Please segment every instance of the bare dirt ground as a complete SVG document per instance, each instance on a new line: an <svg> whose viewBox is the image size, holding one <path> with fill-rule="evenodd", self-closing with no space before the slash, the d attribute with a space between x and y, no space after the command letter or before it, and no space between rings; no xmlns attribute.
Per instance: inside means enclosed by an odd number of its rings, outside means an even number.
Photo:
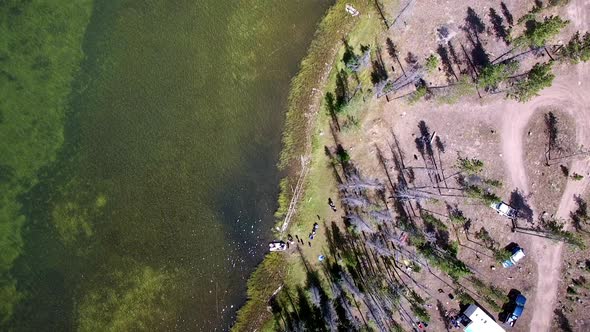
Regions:
<svg viewBox="0 0 590 332"><path fill-rule="evenodd" d="M453 101L443 100L435 93L416 103L410 103L406 94L416 90L412 84L386 98L370 99L351 115L359 118L357 125L337 134L326 129L319 136L320 145L342 144L350 155L350 160L366 179L375 179L388 187L387 208L394 212L394 183L400 171L395 164L397 140L404 164L402 172L412 177L409 188L421 196L408 204L425 235L443 238L441 248L457 246L457 257L474 274L453 280L414 253L416 248L403 240L396 258L400 280L425 300L424 307L430 317L429 331L449 330L447 314L459 313L467 295L495 319L501 321L508 302L507 296L513 289L521 292L529 299L523 315L511 331L553 331L565 324L554 322L554 311L568 284L562 278L562 256L570 252L568 246L521 230L533 227L544 211L566 221L577 206L573 194L583 194L590 177L590 160L572 156L557 160L548 167L544 165L546 148L544 114L552 110L560 120L559 131L567 151L575 151L581 144L590 148L590 97L583 92L589 91L590 65L554 64L556 78L552 87L542 91L540 96L527 103L505 100L502 93L470 92ZM506 14L499 2L444 1L443 0L400 2L403 12L384 36L376 39L388 74L395 78L410 67L412 57L422 64L431 53L454 53L451 66L442 64L424 77L431 90L441 89L471 75L472 60L478 56L488 56L487 64L510 48L493 30L490 18L494 12L508 21L511 14L514 22L529 10L533 3L508 2ZM301 253L313 267L322 268L317 259L328 251L326 244L329 225L333 222L343 227L342 206L337 202L337 213L326 205L326 197L336 197L338 191L334 184L306 188L306 223L294 226L290 231L300 239ZM464 179L485 185L504 201L525 211L515 226L510 220L499 215L484 202L466 195ZM585 31L590 8L586 1L573 1L567 8L547 10L547 15L560 14L573 22L562 35L564 40L577 30ZM527 257L511 268L503 268L494 255L497 250L516 243L526 251ZM338 173L321 150L312 162L326 164L313 179L319 183ZM484 163L483 171L471 176L459 171L458 158L476 158ZM437 139L436 151L425 154L420 148L420 137ZM416 329L419 318L400 312L392 318ZM524 71L535 63L549 61L548 55L540 54L523 60L520 69ZM424 213L436 216L441 224L434 235L424 221ZM323 226L314 241L306 240L311 224L317 221ZM562 175L560 165L564 165L572 172L585 175L579 182ZM440 43L440 27L446 27L454 36L449 44ZM460 210L468 222L459 226L453 223L451 211ZM388 54L386 38L391 38L398 48L399 60ZM484 55L474 52L473 34L484 51ZM564 319L571 319L582 306L571 307ZM570 330L584 331L583 325L574 325ZM290 278L304 280L303 276L294 274ZM354 314L363 317L363 309ZM501 184L487 185L498 180ZM571 256L576 262L582 258Z"/></svg>
<svg viewBox="0 0 590 332"><path fill-rule="evenodd" d="M545 171L531 173L544 165L532 167L527 161L527 139L529 130L542 131L538 126L530 127L533 116L549 107L569 115L575 122L575 143L590 147L590 96L585 92L590 90L590 65L579 65L572 67L561 65L555 67L556 77L553 86L543 91L540 96L525 104L488 96L483 99L469 97L454 105L442 105L436 101L423 102L413 105L379 102L371 108L383 107L383 113L377 112L366 115L362 124L363 135L343 140L350 146L353 160L358 160L361 167L369 177L383 177L383 169L375 157L377 150L387 151L395 133L406 155L407 166L419 169L423 164L416 151L414 139L419 136L418 123L423 120L445 143L446 150L439 160L451 174L458 156L481 159L485 164L484 177L503 180L504 186L496 193L506 200L516 190L526 199L532 211L529 222L537 220L538 214L544 211L566 221L576 206L574 196L583 193L588 185L590 162L589 158L572 158L564 161L570 170L585 175L581 181L567 180L564 187L559 186L551 195L541 186ZM549 239L518 233L511 233L509 222L480 205L460 198L446 199L447 203L458 204L466 215L473 220L472 229L450 237L463 242L459 256L485 281L502 289L517 288L530 298L525 313L514 330L551 331L561 276L562 255L566 247ZM403 16L403 23L394 37L399 42L401 50L425 50L419 57L425 57L437 47L429 40L436 38L436 29L443 24L456 28L461 25L467 5L454 2L452 7L446 4L414 3ZM488 251L477 241L473 241L473 232L484 226L501 245L514 241L527 250L528 257L517 270L496 270L490 273L490 266L495 264ZM590 6L589 1L573 1L561 15L572 21L567 33L588 29ZM438 275L413 275L415 281L432 289L450 285ZM446 308L454 306L446 295L428 292L426 296L433 303L440 301ZM499 41L489 37L484 43L491 53L500 53ZM424 208L436 213L445 214L439 203L424 203ZM526 6L511 5L515 19L524 13ZM557 201L556 210L537 205L550 199ZM489 8L487 4L472 7L483 18ZM431 31L432 35L426 38L420 33L420 39L413 37L418 26L423 31ZM442 73L433 79L434 83L444 84L445 77ZM557 164L546 170L558 175L560 170ZM430 50L422 46L427 43L434 46ZM538 159L543 159L544 155L537 155ZM458 72L464 69L457 65Z"/></svg>
<svg viewBox="0 0 590 332"><path fill-rule="evenodd" d="M547 89L538 97L531 102L521 105L512 105L506 103L507 109L504 110L502 135L503 141L504 160L512 182L516 186L522 188L526 194L530 193L528 180L524 165L523 146L524 129L533 113L544 106L556 106L570 113L577 118L576 135L578 145L590 146L590 142L587 135L590 113L589 103L590 97L582 91L587 91L590 87L586 82L590 77L587 66L580 65L573 73L560 73L551 88ZM533 302L533 316L531 320L530 331L549 331L552 321L558 283L560 277L561 255L563 248L563 244L539 238L532 243L531 253L536 257L538 276L536 291ZM556 213L557 218L567 220L575 205L574 195L583 193L587 185L587 176L580 181L569 180L565 188ZM587 160L574 160L570 168L581 174L587 174L589 165ZM532 211L539 211L538 208Z"/></svg>

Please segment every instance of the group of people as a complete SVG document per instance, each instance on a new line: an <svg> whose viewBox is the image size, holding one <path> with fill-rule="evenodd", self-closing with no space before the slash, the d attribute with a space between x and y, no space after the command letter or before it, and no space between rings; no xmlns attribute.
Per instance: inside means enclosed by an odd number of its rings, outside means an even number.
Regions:
<svg viewBox="0 0 590 332"><path fill-rule="evenodd" d="M311 242L315 237L319 228L319 225L316 221L313 225L313 226L312 230L308 237L309 238L308 245L310 247L312 246ZM331 198L328 198L328 204L333 211L336 212L337 210L335 205ZM288 234L287 238L288 240L287 245L287 249L289 246L289 244L294 244L294 240L291 234ZM299 237L298 235L294 235L297 242L303 245L305 244L304 239ZM318 219L320 219L319 215L318 214Z"/></svg>

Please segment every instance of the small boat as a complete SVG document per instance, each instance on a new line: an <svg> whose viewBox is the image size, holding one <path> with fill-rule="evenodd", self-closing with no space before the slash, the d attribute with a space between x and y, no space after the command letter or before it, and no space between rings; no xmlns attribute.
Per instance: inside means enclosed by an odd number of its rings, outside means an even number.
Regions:
<svg viewBox="0 0 590 332"><path fill-rule="evenodd" d="M348 4L346 4L345 8L348 13L354 17L359 15L358 9L357 11L352 5Z"/></svg>
<svg viewBox="0 0 590 332"><path fill-rule="evenodd" d="M283 251L287 249L287 246L285 242L281 241L274 241L269 243L269 250L272 252L279 251Z"/></svg>

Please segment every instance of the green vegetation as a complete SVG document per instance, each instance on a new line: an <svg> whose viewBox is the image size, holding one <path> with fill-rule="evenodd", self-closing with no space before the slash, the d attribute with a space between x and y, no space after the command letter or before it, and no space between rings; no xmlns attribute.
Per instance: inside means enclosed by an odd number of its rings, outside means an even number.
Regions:
<svg viewBox="0 0 590 332"><path fill-rule="evenodd" d="M431 318L430 316L424 307L425 301L422 297L413 290L410 290L410 295L409 300L411 304L411 309L420 321L429 322Z"/></svg>
<svg viewBox="0 0 590 332"><path fill-rule="evenodd" d="M501 188L503 185L501 181L494 179L485 179L484 178L483 183L489 186L497 188Z"/></svg>
<svg viewBox="0 0 590 332"><path fill-rule="evenodd" d="M570 176L572 180L577 181L579 181L583 179L585 177L579 174L574 172L571 176Z"/></svg>
<svg viewBox="0 0 590 332"><path fill-rule="evenodd" d="M466 305L474 303L475 301L465 290L461 290L457 292L456 297L458 300L462 305Z"/></svg>
<svg viewBox="0 0 590 332"><path fill-rule="evenodd" d="M507 63L490 64L484 67L480 73L477 84L478 86L487 90L494 90L498 88L499 84L505 81L512 75L517 71L519 65L518 62L512 61Z"/></svg>
<svg viewBox="0 0 590 332"><path fill-rule="evenodd" d="M549 6L564 6L568 4L569 2L569 0L549 0L548 3Z"/></svg>
<svg viewBox="0 0 590 332"><path fill-rule="evenodd" d="M437 55L433 54L432 54L426 58L425 67L429 72L432 72L437 69L440 64L440 59Z"/></svg>
<svg viewBox="0 0 590 332"><path fill-rule="evenodd" d="M431 214L427 212L422 211L421 214L422 218L424 222L430 224L437 229L446 230L448 229L446 225L439 219L435 217Z"/></svg>
<svg viewBox="0 0 590 332"><path fill-rule="evenodd" d="M526 76L525 78L517 82L511 91L508 92L508 97L515 99L520 102L524 102L528 101L535 96L543 89L551 86L555 76L552 72L552 62L545 63L536 63Z"/></svg>
<svg viewBox="0 0 590 332"><path fill-rule="evenodd" d="M490 306L494 311L499 312L503 311L501 305L506 302L508 302L508 298L506 292L494 286L485 284L484 282L472 275L469 279L477 290L477 294L483 298Z"/></svg>
<svg viewBox="0 0 590 332"><path fill-rule="evenodd" d="M429 263L446 273L452 278L456 280L471 274L471 272L467 266L455 256L449 253L443 252L432 247L428 242L417 247L418 251L422 254L428 259Z"/></svg>
<svg viewBox="0 0 590 332"><path fill-rule="evenodd" d="M409 98L409 104L414 104L426 96L428 92L428 89L425 84L419 84L415 91Z"/></svg>
<svg viewBox="0 0 590 332"><path fill-rule="evenodd" d="M56 159L56 155L63 143L64 120L72 82L83 56L81 45L85 30L90 18L92 1L69 1L57 0L52 2L26 1L6 1L0 2L0 71L0 172L0 267L0 324L4 323L11 317L15 305L24 295L18 292L9 271L23 249L21 230L26 218L21 213L22 207L17 198L32 188L38 181L37 175L40 170Z"/></svg>
<svg viewBox="0 0 590 332"><path fill-rule="evenodd" d="M560 240L566 242L575 247L579 249L586 249L587 246L584 240L579 234L564 230L565 224L557 219L550 219L542 222L542 226L544 230L551 234L555 239Z"/></svg>
<svg viewBox="0 0 590 332"><path fill-rule="evenodd" d="M452 222L457 225L462 226L469 220L464 216L462 214L452 213L449 217L451 221Z"/></svg>
<svg viewBox="0 0 590 332"><path fill-rule="evenodd" d="M242 331L253 330L251 324L258 323L252 317L261 318L260 315L268 317L269 319L270 315L266 309L270 297L275 290L280 286L285 275L287 263L280 254L271 254L266 257L249 278L247 284L247 292L248 300L245 305L239 309L236 321L231 331Z"/></svg>
<svg viewBox="0 0 590 332"><path fill-rule="evenodd" d="M322 82L326 69L326 59L334 59L336 48L329 46L335 46L341 42L340 38L353 28L358 22L349 19L349 14L344 10L345 3L339 2L332 7L320 23L309 48L307 56L303 59L298 73L292 81L288 101L288 107L282 140L283 145L280 156L279 168L284 170L291 166L297 168L299 157L305 153L306 145L300 141L308 136L308 122L307 113L301 105L311 105L314 95L310 93L318 86L318 82ZM372 10L371 4L365 7L357 5L359 11L368 12Z"/></svg>
<svg viewBox="0 0 590 332"><path fill-rule="evenodd" d="M336 154L338 162L344 166L345 165L350 161L350 156L347 151L340 147L337 151Z"/></svg>
<svg viewBox="0 0 590 332"><path fill-rule="evenodd" d="M458 158L459 162L458 166L461 171L471 175L474 174L480 173L483 169L484 165L482 161L479 160L474 158L470 159L466 158Z"/></svg>
<svg viewBox="0 0 590 332"><path fill-rule="evenodd" d="M320 85L334 88L336 84L336 75L341 71L334 67L326 82L326 62L331 62L342 58L337 54L342 45L341 36L346 35L351 45L361 44L357 39L367 35L372 38L380 23L365 16L358 20L350 20L344 8L346 2L339 2L330 8L320 23L306 57L302 62L299 72L292 81L284 130L282 139L283 146L278 167L290 170L290 179L296 172L292 170L299 164L299 156L306 153L307 143L303 141L309 134L308 130L316 128L326 128L330 117L321 111L311 128L307 127L309 118L302 105L306 107L314 102L315 94L309 94ZM267 309L269 299L274 291L283 283L295 287L305 280L305 269L300 264L300 257L294 254L291 260L279 254L267 255L248 280L248 302L238 310L236 322L231 331L244 331L258 329L263 322L268 322L268 331L273 330L271 316ZM332 169L326 167L324 147L318 143L321 139L317 132L312 137L311 163L305 183L304 195L301 200L306 202L298 207L297 213L291 223L290 232L303 232L308 229L316 218L316 213L326 206L325 198L334 190L333 186ZM343 252L343 262L354 269L358 263L353 253ZM364 13L373 12L373 5L356 4L355 8ZM350 156L344 151L336 156L342 161L348 161ZM292 195L287 194L283 200L287 207ZM350 104L338 113L345 114L349 112ZM292 186L293 180L281 181ZM354 27L354 33L348 34Z"/></svg>
<svg viewBox="0 0 590 332"><path fill-rule="evenodd" d="M291 198L291 194L289 186L289 177L284 177L286 178L282 178L279 184L279 188L280 190L278 198L278 207L274 215L276 219L280 219L284 218L288 210L290 203Z"/></svg>
<svg viewBox="0 0 590 332"><path fill-rule="evenodd" d="M79 331L123 331L147 329L151 326L158 326L164 321L169 321L173 319L175 314L171 307L175 301L172 291L175 286L174 277L162 271L157 271L149 267L144 267L133 271L117 272L104 276L110 286L86 293L79 306Z"/></svg>
<svg viewBox="0 0 590 332"><path fill-rule="evenodd" d="M501 248L503 249L495 250L494 255L494 257L498 263L501 263L509 259L512 255L512 253L508 250L504 248Z"/></svg>
<svg viewBox="0 0 590 332"><path fill-rule="evenodd" d="M469 95L476 93L476 85L471 82L471 78L467 75L461 75L456 83L452 86L447 94L441 95L438 98L439 102L446 104L454 104L459 101L460 98Z"/></svg>
<svg viewBox="0 0 590 332"><path fill-rule="evenodd" d="M570 40L566 45L559 50L559 54L564 57L563 58L568 60L573 63L577 63L581 61L585 62L590 60L590 32L586 32L582 37L579 30Z"/></svg>
<svg viewBox="0 0 590 332"><path fill-rule="evenodd" d="M524 47L524 46L536 48L545 46L547 42L561 31L570 22L562 19L558 16L551 16L546 18L542 21L538 21L534 18L530 18L526 19L526 29L522 36L514 38L514 45Z"/></svg>
<svg viewBox="0 0 590 332"><path fill-rule="evenodd" d="M496 251L496 242L485 228L486 227L481 227L481 229L475 233L475 237L480 240L484 242L484 244L488 249Z"/></svg>

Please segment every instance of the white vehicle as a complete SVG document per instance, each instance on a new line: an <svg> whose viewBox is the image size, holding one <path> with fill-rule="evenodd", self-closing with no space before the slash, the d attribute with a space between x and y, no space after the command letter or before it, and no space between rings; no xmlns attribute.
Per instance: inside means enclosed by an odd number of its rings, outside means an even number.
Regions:
<svg viewBox="0 0 590 332"><path fill-rule="evenodd" d="M493 203L489 206L492 208L499 214L503 216L507 217L511 219L515 219L517 216L517 210L513 208L507 204L503 202L498 202L500 203Z"/></svg>
<svg viewBox="0 0 590 332"><path fill-rule="evenodd" d="M523 249L517 246L512 250L512 256L507 260L502 263L503 267L506 268L514 266L519 261L526 256Z"/></svg>
<svg viewBox="0 0 590 332"><path fill-rule="evenodd" d="M283 251L287 249L286 243L282 241L275 241L269 243L269 250L272 252L279 251Z"/></svg>

